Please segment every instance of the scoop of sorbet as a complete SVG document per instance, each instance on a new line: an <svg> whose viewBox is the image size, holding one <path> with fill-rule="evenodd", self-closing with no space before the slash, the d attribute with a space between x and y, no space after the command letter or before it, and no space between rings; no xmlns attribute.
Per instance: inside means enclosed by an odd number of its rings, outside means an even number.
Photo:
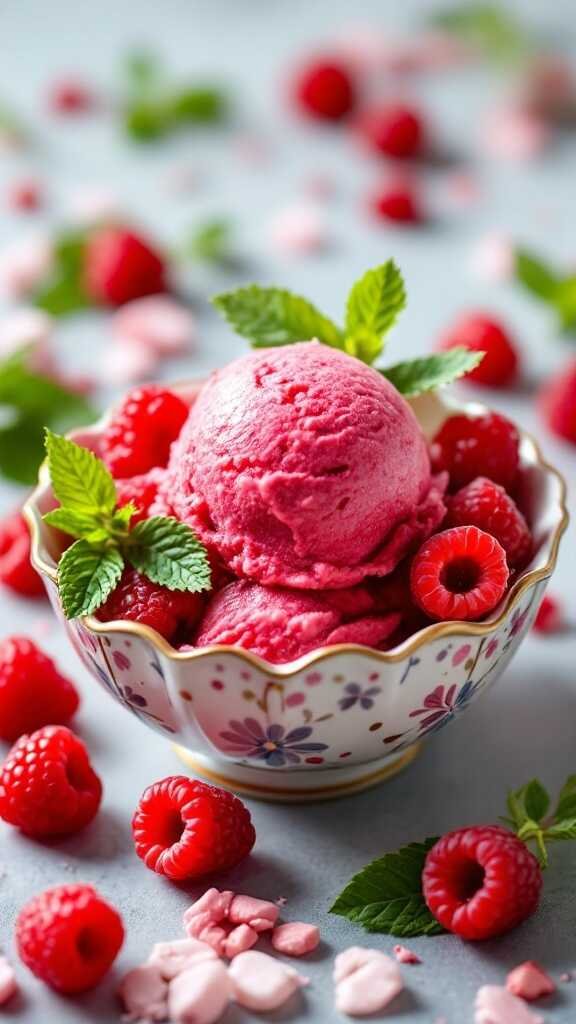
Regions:
<svg viewBox="0 0 576 1024"><path fill-rule="evenodd" d="M248 354L213 374L200 392L173 450L164 486L177 517L189 523L235 573L263 584L316 589L342 587L358 583L369 575L385 576L396 566L412 544L426 539L444 516L442 483L432 477L427 447L416 418L405 400L381 374L351 356L314 341Z"/></svg>

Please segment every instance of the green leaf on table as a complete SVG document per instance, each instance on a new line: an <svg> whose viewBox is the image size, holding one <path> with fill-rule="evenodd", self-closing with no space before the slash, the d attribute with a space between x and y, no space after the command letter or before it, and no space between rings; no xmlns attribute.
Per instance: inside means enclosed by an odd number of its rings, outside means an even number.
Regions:
<svg viewBox="0 0 576 1024"><path fill-rule="evenodd" d="M92 452L68 439L46 430L46 447L49 471L54 493L60 503L70 509L83 512L113 513L116 503L116 486L110 473L103 463Z"/></svg>
<svg viewBox="0 0 576 1024"><path fill-rule="evenodd" d="M477 367L485 354L481 352L473 352L461 347L400 363L392 366L378 369L396 388L402 394L409 397L447 385Z"/></svg>
<svg viewBox="0 0 576 1024"><path fill-rule="evenodd" d="M576 774L568 777L559 794L558 801L555 811L555 818L559 819L576 817Z"/></svg>
<svg viewBox="0 0 576 1024"><path fill-rule="evenodd" d="M286 345L315 338L334 348L343 348L342 334L339 328L306 299L283 289L262 287L255 284L217 295L212 300L216 308L221 312L237 333L251 341L254 347L269 347Z"/></svg>
<svg viewBox="0 0 576 1024"><path fill-rule="evenodd" d="M546 263L530 251L523 249L518 249L515 253L515 271L517 280L529 291L538 297L550 302L554 303L561 279L555 271Z"/></svg>
<svg viewBox="0 0 576 1024"><path fill-rule="evenodd" d="M5 478L19 484L30 486L37 482L38 470L44 458L43 431L43 425L42 421L15 411L14 417L11 421L0 428L0 474Z"/></svg>
<svg viewBox="0 0 576 1024"><path fill-rule="evenodd" d="M538 779L534 778L521 789L520 791L527 817L537 822L544 818L550 806L550 797L546 789Z"/></svg>
<svg viewBox="0 0 576 1024"><path fill-rule="evenodd" d="M77 231L63 234L57 241L54 247L52 267L46 279L34 294L32 300L36 306L56 317L87 308L93 305L84 287L84 258L86 242L86 232Z"/></svg>
<svg viewBox="0 0 576 1024"><path fill-rule="evenodd" d="M433 16L432 22L435 26L458 36L466 43L497 63L515 62L529 51L531 44L528 34L505 6L489 2L472 2L439 13Z"/></svg>
<svg viewBox="0 0 576 1024"><path fill-rule="evenodd" d="M173 590L197 592L210 589L211 581L211 569L206 550L189 526L171 517L155 516L138 523L130 533L129 542L125 547L126 557L136 569L154 582Z"/></svg>
<svg viewBox="0 0 576 1024"><path fill-rule="evenodd" d="M222 90L212 86L189 86L175 91L171 96L167 105L172 120L177 124L204 124L217 122L223 120L227 113L227 100Z"/></svg>
<svg viewBox="0 0 576 1024"><path fill-rule="evenodd" d="M125 76L129 86L137 94L148 92L154 87L158 86L162 77L160 65L157 59L150 51L136 50L127 55L124 62Z"/></svg>
<svg viewBox="0 0 576 1024"><path fill-rule="evenodd" d="M412 843L393 853L389 853L374 861L353 877L349 883L336 899L329 911L364 927L368 932L380 932L408 938L420 935L440 935L444 930L428 909L423 899L421 877L427 853L437 841L434 837L420 843Z"/></svg>
<svg viewBox="0 0 576 1024"><path fill-rule="evenodd" d="M402 275L393 260L389 260L380 266L369 270L353 285L347 300L345 328L346 347L349 352L348 339L357 337L371 339L368 345L360 345L358 352L352 352L362 358L359 352L364 351L372 358L365 358L365 362L372 362L382 350L386 334L394 324L406 304L406 294Z"/></svg>
<svg viewBox="0 0 576 1024"><path fill-rule="evenodd" d="M561 841L566 841L576 839L576 816L563 819L549 826L545 831L545 835L546 839Z"/></svg>
<svg viewBox="0 0 576 1024"><path fill-rule="evenodd" d="M207 220L196 228L189 238L185 246L185 254L193 260L217 265L221 265L231 262L231 226L230 221L220 217Z"/></svg>
<svg viewBox="0 0 576 1024"><path fill-rule="evenodd" d="M91 614L100 607L119 582L124 566L124 560L118 549L93 547L87 540L78 540L63 553L58 565L58 579L59 591L66 618L71 619L83 615Z"/></svg>
<svg viewBox="0 0 576 1024"><path fill-rule="evenodd" d="M560 281L558 285L553 303L558 315L560 329L565 332L573 332L576 325L576 276L569 276Z"/></svg>

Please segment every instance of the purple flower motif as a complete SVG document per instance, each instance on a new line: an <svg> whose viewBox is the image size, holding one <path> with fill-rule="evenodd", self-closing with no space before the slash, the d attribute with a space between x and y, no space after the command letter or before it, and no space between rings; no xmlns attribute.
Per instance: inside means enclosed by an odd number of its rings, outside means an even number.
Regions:
<svg viewBox="0 0 576 1024"><path fill-rule="evenodd" d="M410 712L409 718L421 717L419 727L421 731L438 731L450 722L472 699L476 686L469 678L458 692L456 683L448 687L440 684L424 699L423 706Z"/></svg>
<svg viewBox="0 0 576 1024"><path fill-rule="evenodd" d="M485 658L488 659L494 654L497 649L499 645L499 640L496 638L492 638L489 642L486 648L485 653Z"/></svg>
<svg viewBox="0 0 576 1024"><path fill-rule="evenodd" d="M306 742L312 734L312 728L304 726L295 728L286 733L285 728L278 724L264 726L254 718L247 718L242 721L231 720L227 731L220 733L221 738L227 741L229 751L240 754L246 757L264 761L268 766L281 767L287 764L300 764L301 755L320 752L328 749L326 744L317 742Z"/></svg>
<svg viewBox="0 0 576 1024"><path fill-rule="evenodd" d="M526 621L530 609L530 605L521 613L518 608L514 611L511 622L511 626L509 632L509 637L511 638L519 633L522 629Z"/></svg>
<svg viewBox="0 0 576 1024"><path fill-rule="evenodd" d="M124 697L128 703L137 708L145 708L147 705L147 701L145 697L139 694L134 692L130 686L125 686L122 691Z"/></svg>
<svg viewBox="0 0 576 1024"><path fill-rule="evenodd" d="M368 710L373 707L374 702L373 698L381 692L380 687L371 687L364 690L358 683L352 682L345 686L344 691L348 696L343 697L338 702L341 710L345 711L359 704L361 708Z"/></svg>

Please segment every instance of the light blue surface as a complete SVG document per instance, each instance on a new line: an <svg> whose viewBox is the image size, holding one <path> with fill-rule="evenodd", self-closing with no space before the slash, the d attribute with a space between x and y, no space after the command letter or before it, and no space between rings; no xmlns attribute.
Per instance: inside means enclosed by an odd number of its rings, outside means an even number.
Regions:
<svg viewBox="0 0 576 1024"><path fill-rule="evenodd" d="M127 211L169 244L177 244L190 224L209 214L233 214L251 278L280 283L308 294L329 313L338 317L348 285L366 268L394 255L406 275L410 303L392 339L392 358L425 351L459 310L480 304L504 315L514 328L525 355L530 380L565 359L567 348L555 338L547 315L512 286L482 283L468 272L471 246L485 231L500 229L568 265L576 260L575 139L563 142L531 166L487 161L478 147L478 125L499 83L486 72L470 70L423 79L412 87L428 107L441 139L464 158L472 157L481 195L476 206L444 213L434 227L419 231L390 231L373 224L362 214L365 189L378 177L378 165L362 159L344 134L316 131L294 121L280 103L285 67L304 50L323 43L351 19L404 27L416 24L436 4L420 2L351 5L343 0L243 0L110 2L4 0L0 8L0 95L30 121L36 145L28 154L0 157L0 191L23 170L40 174L50 198L46 222L60 221L71 185L103 184L117 191ZM389 848L468 823L491 822L502 812L505 790L537 774L553 787L576 768L576 690L573 634L552 641L530 637L498 687L456 725L434 738L411 769L384 787L338 803L303 807L252 805L258 836L257 852L224 883L265 897L287 896L286 918L319 921L325 944L305 969L312 981L301 1004L287 1007L280 1020L336 1021L332 1007L331 964L333 953L355 942L390 951L394 940L370 936L326 913L330 901L357 868ZM34 634L78 681L85 699L78 723L107 789L103 811L82 837L43 848L3 826L0 832L0 941L12 956L11 930L16 912L30 894L68 880L92 881L122 910L128 939L114 972L96 992L79 1001L61 1001L19 967L23 999L5 1015L24 1024L65 1024L116 1019L113 990L119 974L146 957L152 942L177 935L187 895L144 869L134 856L128 822L144 785L181 768L170 748L97 691L45 611L1 595L2 631ZM173 74L214 73L237 92L239 128L234 134L190 136L145 150L128 144L108 116L57 122L41 119L44 85L65 69L78 70L109 91L118 81L121 55L136 42L159 50ZM554 976L576 966L576 858L568 843L554 850L541 912L522 928L498 941L472 947L452 937L412 941L424 964L405 968L407 990L385 1019L431 1024L441 1015L450 1024L471 1022L474 992L481 983L502 983L507 969L527 957L541 960ZM324 257L283 261L266 247L266 222L273 212L302 194L303 181L320 172L335 177L338 193L325 209L332 242ZM165 368L168 376L199 375L243 350L207 305L206 296L234 282L225 276L192 270L184 274L200 321L196 355ZM106 330L106 317L93 314L74 318L58 328L59 346L70 367L93 368ZM546 436L536 417L530 387L493 402L539 436L548 456L575 483L575 452ZM509 4L564 37L575 16L571 0L547 4L543 1ZM574 610L575 527L570 528L552 589ZM576 1018L576 984L563 986L543 1012L548 1022L571 1024ZM187 197L176 197L165 185L174 165L185 162L198 169L199 187ZM264 140L270 159L252 167L239 157L237 137L246 131ZM1 211L1 244L43 221L13 217ZM433 203L439 201L445 177L439 169L423 175ZM1 502L8 508L17 493L4 487ZM250 1018L231 1009L225 1024Z"/></svg>

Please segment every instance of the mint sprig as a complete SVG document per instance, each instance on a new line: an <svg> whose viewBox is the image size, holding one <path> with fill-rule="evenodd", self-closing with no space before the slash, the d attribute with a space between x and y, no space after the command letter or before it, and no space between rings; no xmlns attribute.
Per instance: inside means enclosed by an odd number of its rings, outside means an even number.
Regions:
<svg viewBox="0 0 576 1024"><path fill-rule="evenodd" d="M556 317L559 330L567 334L576 334L576 275L572 274L563 275L531 251L520 248L515 252L515 277L524 289L540 300L552 310Z"/></svg>
<svg viewBox="0 0 576 1024"><path fill-rule="evenodd" d="M254 347L276 347L309 340L317 340L354 356L372 366L386 345L387 335L407 303L403 277L393 260L389 261L366 272L351 288L346 305L344 326L340 327L303 297L284 289L251 285L217 295L211 300L238 334L248 339ZM483 354L460 348L387 368L375 367L393 382L398 391L409 396L447 384L473 369L483 359Z"/></svg>
<svg viewBox="0 0 576 1024"><path fill-rule="evenodd" d="M130 530L131 520L138 510L131 504L119 507L115 482L105 465L92 452L70 440L46 430L46 449L53 492L61 504L43 517L47 523L77 539L61 556L58 566L58 587L66 618L91 614L101 606L116 587L126 564L130 564L153 582L172 590L197 592L211 588L211 571L206 549L187 525L171 517L156 516L143 520Z"/></svg>
<svg viewBox="0 0 576 1024"><path fill-rule="evenodd" d="M87 234L81 230L62 233L56 240L53 248L52 265L46 278L32 297L33 304L55 317L64 316L90 307L93 303L85 290L84 279L85 254L87 239Z"/></svg>
<svg viewBox="0 0 576 1024"><path fill-rule="evenodd" d="M529 53L533 47L532 41L523 27L504 6L489 2L478 2L456 7L434 15L432 21L434 26L457 36L489 60L501 65L515 63Z"/></svg>
<svg viewBox="0 0 576 1024"><path fill-rule="evenodd" d="M232 267L235 262L235 256L232 244L232 226L229 220L222 217L213 217L199 224L189 235L182 249L182 255L187 259L219 267Z"/></svg>
<svg viewBox="0 0 576 1024"><path fill-rule="evenodd" d="M137 52L129 55L125 63L125 96L122 108L123 127L130 138L140 142L150 142L166 136L182 127L219 122L226 118L228 105L224 92L218 87L202 83L191 85L177 86L169 82L160 64L151 53Z"/></svg>
<svg viewBox="0 0 576 1024"><path fill-rule="evenodd" d="M548 853L547 846L548 842L576 839L576 775L571 775L566 781L559 794L557 805L552 815L547 815L552 802L549 793L538 779L534 779L519 789L509 793L507 803L508 816L502 819L507 824L515 830L519 837L528 844L533 843L535 852L542 867L548 866Z"/></svg>

